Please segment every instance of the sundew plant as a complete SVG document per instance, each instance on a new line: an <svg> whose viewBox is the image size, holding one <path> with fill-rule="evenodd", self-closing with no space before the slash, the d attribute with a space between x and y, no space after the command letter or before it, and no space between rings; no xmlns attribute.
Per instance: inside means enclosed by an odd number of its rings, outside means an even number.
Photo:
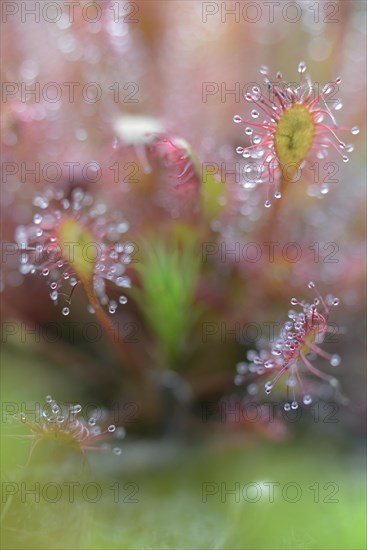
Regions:
<svg viewBox="0 0 367 550"><path fill-rule="evenodd" d="M57 2L2 2L1 221L1 300L2 310L1 383L1 529L2 547L8 549L301 549L366 549L365 430L366 425L365 324L366 235L365 152L366 5L358 0L277 3L162 0Z"/></svg>

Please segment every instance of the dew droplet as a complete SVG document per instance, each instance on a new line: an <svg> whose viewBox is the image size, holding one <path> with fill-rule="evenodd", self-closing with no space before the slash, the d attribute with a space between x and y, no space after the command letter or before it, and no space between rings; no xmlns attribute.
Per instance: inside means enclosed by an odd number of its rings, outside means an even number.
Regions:
<svg viewBox="0 0 367 550"><path fill-rule="evenodd" d="M131 284L131 282L129 278L125 276L121 277L117 277L116 281L115 281L117 286L121 287L130 288Z"/></svg>
<svg viewBox="0 0 367 550"><path fill-rule="evenodd" d="M303 403L306 405L308 405L312 403L312 399L311 395L307 394L303 397Z"/></svg>
<svg viewBox="0 0 367 550"><path fill-rule="evenodd" d="M117 447L113 449L113 452L117 455L121 455L122 451L120 448Z"/></svg>
<svg viewBox="0 0 367 550"><path fill-rule="evenodd" d="M241 123L242 121L242 117L238 115L235 115L233 118L233 122L237 123Z"/></svg>
<svg viewBox="0 0 367 550"><path fill-rule="evenodd" d="M71 310L67 307L64 307L62 310L62 315L66 316L69 315L70 311Z"/></svg>
<svg viewBox="0 0 367 550"><path fill-rule="evenodd" d="M92 418L89 418L88 422L89 426L93 426L92 427L96 425L96 419L94 417L90 417Z"/></svg>
<svg viewBox="0 0 367 550"><path fill-rule="evenodd" d="M297 381L295 377L295 376L290 375L287 381L287 386L290 387L295 387L297 385ZM295 348L294 346L290 345L289 348L290 349L293 351Z"/></svg>
<svg viewBox="0 0 367 550"><path fill-rule="evenodd" d="M116 426L112 424L108 426L108 431L112 433L115 432L116 428Z"/></svg>
<svg viewBox="0 0 367 550"><path fill-rule="evenodd" d="M266 75L267 73L268 75L268 67L264 65L261 65L259 69L260 74Z"/></svg>
<svg viewBox="0 0 367 550"><path fill-rule="evenodd" d="M280 199L281 197L281 193L280 191L276 191L274 194L274 196L276 199Z"/></svg>
<svg viewBox="0 0 367 550"><path fill-rule="evenodd" d="M251 112L251 113L252 118L256 118L255 119L259 117L259 112L255 109L254 108Z"/></svg>
<svg viewBox="0 0 367 550"><path fill-rule="evenodd" d="M265 207L268 208L271 206L271 202L268 200L266 200L264 204Z"/></svg>
<svg viewBox="0 0 367 550"><path fill-rule="evenodd" d="M120 296L119 299L119 303L122 304L126 304L128 300L126 296Z"/></svg>
<svg viewBox="0 0 367 550"><path fill-rule="evenodd" d="M335 367L340 365L341 359L339 355L335 354L331 356L330 360L330 364Z"/></svg>
<svg viewBox="0 0 367 550"><path fill-rule="evenodd" d="M33 222L36 224L40 224L42 222L42 218L41 214L37 213L36 213L33 218Z"/></svg>
<svg viewBox="0 0 367 550"><path fill-rule="evenodd" d="M360 130L358 126L355 126L351 128L351 133L354 135L360 134L359 133Z"/></svg>
<svg viewBox="0 0 367 550"><path fill-rule="evenodd" d="M349 161L349 157L345 155L343 155L342 158L343 162L345 163Z"/></svg>
<svg viewBox="0 0 367 550"><path fill-rule="evenodd" d="M331 93L332 89L333 89L332 85L328 84L326 84L323 89L324 96L325 95L329 95L327 94Z"/></svg>
<svg viewBox="0 0 367 550"><path fill-rule="evenodd" d="M101 428L98 426L93 426L91 429L91 433L95 436L97 436L101 434Z"/></svg>
<svg viewBox="0 0 367 550"><path fill-rule="evenodd" d="M126 431L124 427L118 427L115 432L115 437L119 439L121 439L125 438L126 434Z"/></svg>
<svg viewBox="0 0 367 550"><path fill-rule="evenodd" d="M247 391L249 395L256 395L258 391L258 385L256 383L252 383L247 387Z"/></svg>
<svg viewBox="0 0 367 550"><path fill-rule="evenodd" d="M298 409L298 403L297 401L293 401L291 404L291 408L294 410Z"/></svg>
<svg viewBox="0 0 367 550"><path fill-rule="evenodd" d="M80 188L75 188L72 193L72 197L75 202L79 202L83 199L85 194L83 190Z"/></svg>
<svg viewBox="0 0 367 550"><path fill-rule="evenodd" d="M248 367L247 363L243 362L239 362L236 366L236 369L239 374L243 374L247 373L248 369Z"/></svg>
<svg viewBox="0 0 367 550"><path fill-rule="evenodd" d="M298 72L300 73L304 73L306 69L306 65L304 61L301 61L298 66Z"/></svg>
<svg viewBox="0 0 367 550"><path fill-rule="evenodd" d="M36 196L33 201L34 206L35 206L39 207L43 209L47 208L49 204L48 200L41 196Z"/></svg>
<svg viewBox="0 0 367 550"><path fill-rule="evenodd" d="M273 383L270 381L269 381L265 383L265 392L266 394L270 394L272 390L273 386Z"/></svg>
<svg viewBox="0 0 367 550"><path fill-rule="evenodd" d="M289 411L291 409L291 405L289 403L285 403L284 405L284 409L285 411Z"/></svg>
<svg viewBox="0 0 367 550"><path fill-rule="evenodd" d="M291 305L296 305L298 304L298 300L296 298L292 298L290 301Z"/></svg>
<svg viewBox="0 0 367 550"><path fill-rule="evenodd" d="M339 382L337 378L332 377L329 381L329 383L332 387L337 388L339 386Z"/></svg>
<svg viewBox="0 0 367 550"><path fill-rule="evenodd" d="M311 281L308 283L308 288L311 289L315 288L315 283Z"/></svg>

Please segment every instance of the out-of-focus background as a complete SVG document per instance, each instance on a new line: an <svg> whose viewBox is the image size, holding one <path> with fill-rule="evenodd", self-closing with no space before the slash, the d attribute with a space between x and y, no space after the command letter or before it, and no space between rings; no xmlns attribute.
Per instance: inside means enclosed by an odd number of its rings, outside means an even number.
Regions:
<svg viewBox="0 0 367 550"><path fill-rule="evenodd" d="M1 7L2 35L1 71L2 91L2 275L2 536L4 548L136 548L353 549L366 547L365 510L365 231L366 5L364 1L300 1L296 2L156 0L45 2L3 1ZM116 335L112 343L88 308L87 299L79 284L73 293L68 317L52 304L44 276L21 273L15 241L16 228L30 223L35 213L34 196L50 187L68 196L78 186L120 211L129 223L127 238L135 247L126 304L111 317ZM341 127L360 126L360 134L345 138L355 146L345 164L336 151L313 165L312 171L290 186L282 201L277 225L269 224L265 185L243 185L243 160L235 150L250 144L241 127L232 121L236 114L248 120L252 106L243 99L250 86L263 84L258 67L266 65L273 76L280 70L286 82L299 82L298 62L303 60L317 90L341 77L334 96L344 103L336 118ZM338 377L343 393L336 396L315 379L309 384L315 401L290 415L284 414L282 388L270 399L258 390L256 376L238 388L234 382L237 367L249 350L266 348L286 319L291 297L313 301L307 282L313 279L322 295L331 294L341 299L330 320L333 329L322 347L343 360L335 370L318 357L314 365ZM41 440L30 456L34 433L22 419L24 414L42 430L45 395L51 395L65 410L70 403L81 403L84 423L97 412L104 428L113 423L127 431L123 441L106 436L106 447L84 452L57 441ZM263 242L279 241L279 250L294 242L302 253L295 261L282 253L272 260ZM129 371L125 351L132 355L142 374ZM248 243L260 244L262 256L254 262ZM314 189L330 187L321 199Z"/></svg>

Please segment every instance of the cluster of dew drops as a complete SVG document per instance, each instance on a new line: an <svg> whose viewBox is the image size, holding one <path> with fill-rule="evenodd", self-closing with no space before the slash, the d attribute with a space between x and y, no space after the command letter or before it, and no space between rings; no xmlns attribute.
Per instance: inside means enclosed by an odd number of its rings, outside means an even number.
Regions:
<svg viewBox="0 0 367 550"><path fill-rule="evenodd" d="M329 295L325 299L325 305L327 309L321 313L317 312L317 307L320 303L319 298L315 298L313 304L309 304L303 301L299 302L297 298L291 298L290 303L294 306L301 306L304 310L298 313L292 309L288 311L288 316L290 320L285 323L282 329L280 336L275 342L270 353L265 350L258 355L254 350L250 350L246 356L250 363L242 362L238 363L236 367L237 373L234 380L236 386L242 385L248 372L262 376L268 370L278 367L277 372L284 368L285 364L297 363L297 350L303 345L307 345L305 340L308 334L305 328L306 319L315 316L315 320L309 328L309 330L317 330L317 325L314 325L317 319L325 323L322 331L323 335L327 330L327 319L330 307L334 306L338 306L340 302L339 298ZM332 367L338 367L342 358L337 354L330 355L325 353L321 355L325 358L329 357L329 362ZM266 381L264 386L265 394L269 395L274 387L274 380ZM248 392L251 396L257 393L258 389L257 383L253 383L248 386ZM291 403L285 403L284 410L297 409L299 403L295 400ZM312 403L312 396L309 394L304 394L303 398L303 402L306 406ZM339 383L337 379L331 376L329 382L331 386L337 387ZM290 387L295 386L295 380L292 375L286 384ZM282 357L281 363L277 365L277 359L270 358L272 356ZM308 288L315 289L315 282L308 282ZM313 354L320 355L322 353L315 350Z"/></svg>
<svg viewBox="0 0 367 550"><path fill-rule="evenodd" d="M85 218L88 222L90 232L100 241L100 256L97 261L93 275L93 284L95 295L102 306L107 305L110 314L115 313L119 304L124 305L129 301L125 295L119 296L118 301L109 299L106 292L105 282L110 281L120 288L130 288L131 284L130 278L124 274L126 264L130 263L134 247L132 243L128 242L122 243L116 242L128 228L128 222L119 214L116 219L111 220L106 203L94 201L92 195L77 187L72 193L70 201L66 198L62 190L47 189L43 195L37 195L32 203L46 212L42 213L37 212L33 218L33 224L27 227L19 226L16 231L16 241L22 246L28 248L30 243L34 244L33 253L41 259L48 246L57 243L57 237L54 233L54 228L62 219L64 214L71 215L77 220ZM66 266L66 262L63 258L53 261L44 260L42 265L38 267L26 255L22 253L20 270L21 274L35 273L38 268L44 277L51 277L55 279L50 282L50 298L56 304L61 293L60 288L63 281L69 280L69 284L73 289L80 281L71 268ZM61 312L64 316L69 315L71 309L66 305ZM88 309L91 314L95 312L93 306L89 304ZM57 202L57 207L51 208L52 201ZM56 269L64 270L56 276ZM70 296L65 295L66 300L70 303Z"/></svg>
<svg viewBox="0 0 367 550"><path fill-rule="evenodd" d="M82 406L79 404L70 405L66 417L63 413L61 406L53 399L51 395L47 395L45 399L47 404L42 408L42 420L41 424L31 423L33 433L52 431L56 430L71 435L69 436L82 444L87 450L89 445L104 436L112 433L116 439L122 440L126 434L125 428L121 426L117 427L113 424L109 425L105 431L97 424L97 416L100 415L103 420L106 411L95 411L92 415L88 417L87 422L84 419L80 420L76 418L82 411ZM120 447L113 447L114 454L121 455L122 451ZM21 422L27 422L27 418L25 414L21 412L20 417ZM109 449L109 446L103 445L100 449Z"/></svg>
<svg viewBox="0 0 367 550"><path fill-rule="evenodd" d="M256 160L264 156L266 148L271 151L274 147L273 143L268 143L265 148L261 145L263 140L260 134L254 134L254 129L250 126L246 126L244 133L251 138L252 148L246 148L239 145L236 149L236 153L247 159L251 157ZM332 121L332 125L329 129L334 138L337 143L338 148L351 153L354 149L353 144L348 144L338 138L335 132L340 128L332 112L341 110L343 106L343 102L339 99L330 108L322 96L322 98L325 108ZM260 127L269 137L272 133L268 124L276 124L276 119L272 117L266 118L259 124L260 113L258 109L251 109L251 118L258 120L255 126ZM246 101L253 102L265 103L262 98L261 90L259 86L253 86L252 91L245 94ZM324 159L327 155L327 149L331 146L337 149L328 137L328 140L321 144L316 154L317 158ZM256 176L255 178L258 183L262 182L261 174L265 171L265 165L261 164L257 169L250 165L246 166L245 170L248 175L255 170ZM282 94L283 99L297 97L298 90L293 90L291 86L287 86L286 91L287 95ZM270 82L268 78L268 68L264 66L260 66L260 74L266 76L264 83L270 86ZM325 85L323 91L325 96L329 94L333 91L333 85L329 83ZM284 111L284 107L271 101L269 107L275 111L280 109ZM299 62L298 71L301 74L305 72L306 66L304 62ZM359 126L355 126L350 129L351 135L358 135L360 131ZM232 120L238 124L244 122L243 118L239 115L235 115ZM316 118L316 123L322 123L325 115L321 112ZM326 194L329 190L329 186L325 183L321 188L321 194ZM348 162L350 157L340 152L343 162ZM276 190L273 196L277 199L281 198L280 190ZM277 78L280 82L283 78L282 73L278 71ZM310 90L312 85L311 81L307 77L307 84ZM340 84L342 79L338 77L333 84ZM265 206L270 208L271 202L267 199ZM267 157L266 162L271 160L272 154Z"/></svg>

